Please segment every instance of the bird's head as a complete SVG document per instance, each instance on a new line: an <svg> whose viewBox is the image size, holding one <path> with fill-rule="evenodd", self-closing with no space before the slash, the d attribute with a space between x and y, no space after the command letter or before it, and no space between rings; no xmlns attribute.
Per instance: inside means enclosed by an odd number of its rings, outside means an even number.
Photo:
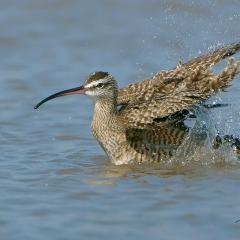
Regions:
<svg viewBox="0 0 240 240"><path fill-rule="evenodd" d="M116 97L117 91L117 84L115 80L112 75L111 76L108 72L104 72L100 71L92 74L86 79L84 84L85 94L90 96L97 100L105 98L112 98Z"/></svg>
<svg viewBox="0 0 240 240"><path fill-rule="evenodd" d="M116 99L117 93L117 84L113 76L106 72L99 71L97 72L92 73L94 74L89 75L82 86L58 92L44 99L40 102L34 107L36 109L42 105L44 103L52 99L63 96L70 95L78 94L87 95L94 99L96 101L103 99Z"/></svg>

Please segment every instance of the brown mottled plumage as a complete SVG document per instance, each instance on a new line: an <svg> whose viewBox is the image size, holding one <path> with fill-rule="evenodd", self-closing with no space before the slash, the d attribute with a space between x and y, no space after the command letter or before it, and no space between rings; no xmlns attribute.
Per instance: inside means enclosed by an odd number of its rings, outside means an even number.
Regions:
<svg viewBox="0 0 240 240"><path fill-rule="evenodd" d="M106 72L96 72L90 75L83 86L76 88L60 92L45 99L36 106L36 108L45 102L55 97L72 94L84 94L92 96L95 102L94 114L92 124L92 131L99 143L110 158L114 163L119 164L134 162L158 162L164 159L171 157L182 143L189 130L182 122L185 118L189 116L190 110L194 105L200 104L214 93L227 87L229 83L240 71L240 62L230 59L227 65L220 73L216 74L212 72L211 67L224 59L233 55L240 50L240 43L222 47L211 53L203 55L183 64L178 64L176 68L172 70L159 72L153 77L118 90L116 81L111 75Z"/></svg>
<svg viewBox="0 0 240 240"><path fill-rule="evenodd" d="M140 127L144 124L154 124L154 118L162 118L170 115L183 109L188 108L195 104L199 103L206 99L214 93L227 87L229 83L240 70L239 63L231 59L225 69L217 75L213 74L210 68L223 59L236 53L240 48L240 43L221 48L213 52L194 59L184 64L180 64L175 69L168 71L163 71L158 73L153 77L138 83L132 84L124 88L119 90L117 101L118 104L126 106L122 113L128 118L128 122L135 127ZM134 107L136 104L137 108Z"/></svg>

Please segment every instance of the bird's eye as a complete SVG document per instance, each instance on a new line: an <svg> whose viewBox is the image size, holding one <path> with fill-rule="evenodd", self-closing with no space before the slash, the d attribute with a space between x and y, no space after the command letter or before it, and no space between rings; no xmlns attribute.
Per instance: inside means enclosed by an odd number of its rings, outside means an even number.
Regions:
<svg viewBox="0 0 240 240"><path fill-rule="evenodd" d="M104 86L104 84L102 83L100 83L96 86L99 88L103 88Z"/></svg>

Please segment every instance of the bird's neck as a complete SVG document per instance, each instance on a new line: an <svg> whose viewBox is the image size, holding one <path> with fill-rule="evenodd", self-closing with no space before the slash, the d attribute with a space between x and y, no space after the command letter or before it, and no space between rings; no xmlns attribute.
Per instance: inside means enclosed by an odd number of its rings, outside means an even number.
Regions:
<svg viewBox="0 0 240 240"><path fill-rule="evenodd" d="M117 147L118 145L118 137L123 133L121 125L121 123L118 118L117 113L116 105L116 101L109 99L108 100L102 99L103 100L98 100L95 104L92 125L92 132L94 136L98 141L101 146L107 154L109 156L111 156L111 153L112 149Z"/></svg>
<svg viewBox="0 0 240 240"><path fill-rule="evenodd" d="M102 99L98 100L95 102L94 111L94 119L99 120L105 120L107 121L113 117L116 113L116 100L114 99L108 98L106 99Z"/></svg>
<svg viewBox="0 0 240 240"><path fill-rule="evenodd" d="M92 125L92 130L96 138L101 136L103 134L116 123L117 114L116 105L116 100L114 99L109 99L111 98L107 99L100 99L95 102L93 118Z"/></svg>

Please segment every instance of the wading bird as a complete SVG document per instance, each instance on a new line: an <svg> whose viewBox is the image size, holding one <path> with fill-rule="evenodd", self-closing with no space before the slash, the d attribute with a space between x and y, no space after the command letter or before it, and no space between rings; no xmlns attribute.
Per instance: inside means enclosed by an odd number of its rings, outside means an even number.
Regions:
<svg viewBox="0 0 240 240"><path fill-rule="evenodd" d="M154 76L137 83L131 84L119 90L115 78L107 72L99 71L92 74L87 78L82 86L59 92L47 97L35 106L36 109L45 102L58 97L75 94L90 95L94 102L94 110L92 124L92 133L113 163L120 164L135 162L139 163L148 162L160 162L161 160L171 158L182 143L187 134L189 129L184 125L183 121L188 118L190 113L189 109L201 104L212 95L217 92L226 88L231 80L240 72L240 62L230 58L227 65L220 73L216 74L212 72L211 68L222 60L236 54L240 49L240 43L225 46L205 55L200 56L185 63L179 63L176 68L168 71L161 71Z"/></svg>

